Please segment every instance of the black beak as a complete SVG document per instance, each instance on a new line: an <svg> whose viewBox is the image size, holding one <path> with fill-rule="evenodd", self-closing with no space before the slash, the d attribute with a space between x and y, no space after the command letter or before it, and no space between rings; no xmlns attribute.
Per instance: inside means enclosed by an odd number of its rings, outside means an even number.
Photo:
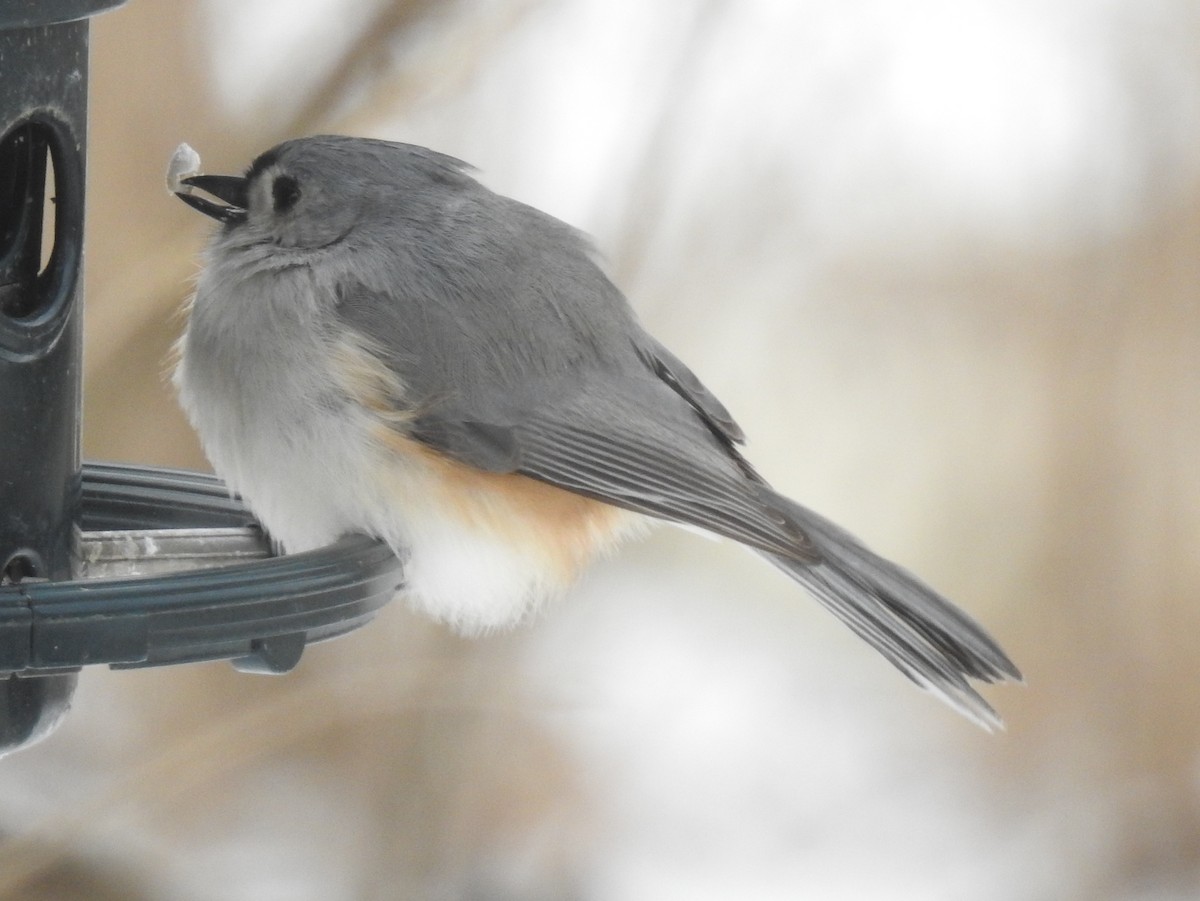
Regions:
<svg viewBox="0 0 1200 901"><path fill-rule="evenodd" d="M223 201L225 205L218 204L190 193L176 192L176 196L191 207L219 221L226 223L240 223L246 220L248 202L246 178L234 176L210 175L199 175L181 179L182 184L199 189Z"/></svg>

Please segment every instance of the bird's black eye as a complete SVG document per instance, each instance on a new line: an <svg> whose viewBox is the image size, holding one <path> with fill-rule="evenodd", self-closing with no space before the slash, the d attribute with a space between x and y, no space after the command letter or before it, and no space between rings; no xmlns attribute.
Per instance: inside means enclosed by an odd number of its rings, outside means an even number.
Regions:
<svg viewBox="0 0 1200 901"><path fill-rule="evenodd" d="M275 213L285 213L295 206L301 195L300 186L295 178L287 175L280 175L275 178L272 185L272 191Z"/></svg>

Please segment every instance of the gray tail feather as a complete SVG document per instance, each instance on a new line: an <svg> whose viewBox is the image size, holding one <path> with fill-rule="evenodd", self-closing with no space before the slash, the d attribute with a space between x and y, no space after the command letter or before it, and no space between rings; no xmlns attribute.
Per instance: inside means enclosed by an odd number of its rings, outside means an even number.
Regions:
<svg viewBox="0 0 1200 901"><path fill-rule="evenodd" d="M759 553L805 587L836 616L913 681L989 731L1004 727L1000 717L969 683L969 678L988 683L1022 679L1020 672L994 640L975 621L905 570L873 553L849 533L820 516L773 492L768 502L802 528L818 546L824 560L809 565L774 553Z"/></svg>

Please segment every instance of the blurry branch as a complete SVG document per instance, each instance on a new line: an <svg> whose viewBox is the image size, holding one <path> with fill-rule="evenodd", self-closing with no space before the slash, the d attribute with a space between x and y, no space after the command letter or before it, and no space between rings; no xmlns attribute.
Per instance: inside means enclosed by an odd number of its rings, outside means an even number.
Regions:
<svg viewBox="0 0 1200 901"><path fill-rule="evenodd" d="M296 114L288 128L289 136L307 134L321 126L342 103L356 85L363 82L385 79L391 66L391 49L395 42L445 4L434 0L394 0L385 4L367 24L335 67L323 85L318 87Z"/></svg>
<svg viewBox="0 0 1200 901"><path fill-rule="evenodd" d="M470 79L488 58L489 52L529 11L541 5L542 0L508 0L489 16L475 10L469 15L450 16L446 3L438 0L394 0L382 7L363 29L325 81L294 116L286 129L288 137L308 134L328 128L331 121L342 122L340 130L351 130L349 123L374 124L404 108L436 86L457 88ZM440 42L436 60L417 59L412 67L418 71L412 75L397 66L394 48L418 28L436 18L444 18L458 29L451 39ZM343 114L338 115L358 87L365 86L368 94Z"/></svg>
<svg viewBox="0 0 1200 901"><path fill-rule="evenodd" d="M629 185L628 196L637 199L636 207L630 209L618 233L618 242L610 250L609 257L617 268L618 282L634 284L646 264L648 249L653 245L652 234L671 201L669 194L672 181L668 175L678 163L679 155L675 142L688 131L683 125L692 109L688 102L721 36L722 15L729 5L721 0L708 0L692 8L690 21L680 26L681 37L674 49L673 58L663 62L670 69L665 88L659 99L655 123L644 144L637 169Z"/></svg>

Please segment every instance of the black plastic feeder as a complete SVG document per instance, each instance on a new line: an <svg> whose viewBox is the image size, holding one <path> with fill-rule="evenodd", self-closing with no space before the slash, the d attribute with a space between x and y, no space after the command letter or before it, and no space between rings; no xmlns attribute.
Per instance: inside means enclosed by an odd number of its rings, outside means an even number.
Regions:
<svg viewBox="0 0 1200 901"><path fill-rule="evenodd" d="M119 669L228 658L244 671L282 673L294 667L307 643L347 632L365 623L394 594L401 581L401 563L385 544L365 537L348 537L324 550L272 558L269 544L249 513L211 476L174 470L80 463L81 315L89 18L125 0L0 0L0 755L49 735L68 710L80 667L98 663Z"/></svg>

